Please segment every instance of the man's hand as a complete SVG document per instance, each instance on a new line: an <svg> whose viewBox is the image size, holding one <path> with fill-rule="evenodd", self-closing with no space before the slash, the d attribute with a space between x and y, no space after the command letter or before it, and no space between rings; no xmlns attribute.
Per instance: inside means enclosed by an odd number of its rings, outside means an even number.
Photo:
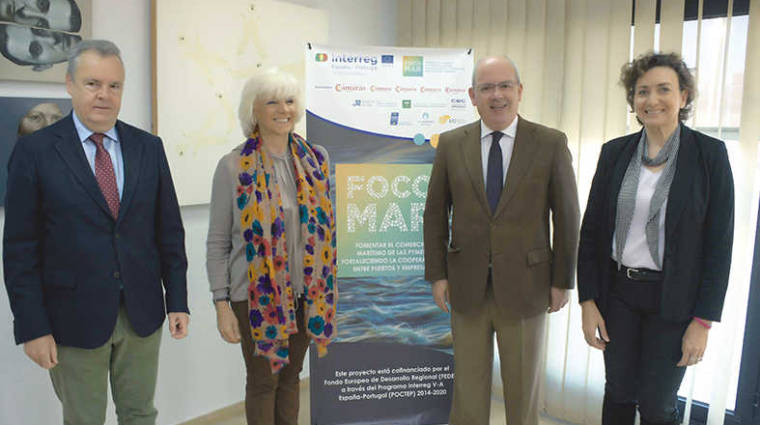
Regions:
<svg viewBox="0 0 760 425"><path fill-rule="evenodd" d="M446 313L451 312L447 304L449 303L449 288L447 279L440 279L442 280L435 281L432 286L432 290L433 298L436 304L440 309Z"/></svg>
<svg viewBox="0 0 760 425"><path fill-rule="evenodd" d="M594 300L588 300L581 303L582 311L582 327L585 339L589 346L596 348L603 351L606 347L606 344L610 342L610 339L607 333L605 322ZM599 332L599 336L597 336L597 329Z"/></svg>
<svg viewBox="0 0 760 425"><path fill-rule="evenodd" d="M222 338L229 343L239 343L241 339L239 327L239 323L228 301L217 301L215 304L217 316L217 327Z"/></svg>
<svg viewBox="0 0 760 425"><path fill-rule="evenodd" d="M709 329L700 324L696 320L692 320L682 338L682 357L677 364L678 367L681 367L694 365L701 361L706 347Z"/></svg>
<svg viewBox="0 0 760 425"><path fill-rule="evenodd" d="M187 336L188 333L189 319L190 321L189 314L182 312L169 312L168 315L169 328L171 336L175 339L181 339Z"/></svg>
<svg viewBox="0 0 760 425"><path fill-rule="evenodd" d="M556 312L562 309L567 303L569 299L569 290L561 288L551 287L550 302L548 312L551 313Z"/></svg>
<svg viewBox="0 0 760 425"><path fill-rule="evenodd" d="M53 335L50 334L28 341L24 343L24 351L27 356L41 367L45 369L50 369L54 367L58 364L57 353L57 348Z"/></svg>

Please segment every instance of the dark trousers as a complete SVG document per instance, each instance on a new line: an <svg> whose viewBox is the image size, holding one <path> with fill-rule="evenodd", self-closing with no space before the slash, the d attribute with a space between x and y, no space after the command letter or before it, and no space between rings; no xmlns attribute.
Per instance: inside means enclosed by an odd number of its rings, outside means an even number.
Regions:
<svg viewBox="0 0 760 425"><path fill-rule="evenodd" d="M614 280L604 317L610 340L604 352L606 378L602 425L633 425L637 405L639 410L642 425L657 424L677 424L679 416L677 405L677 392L681 384L686 368L676 366L682 355L681 344L688 322L676 323L663 320L660 315L661 282L645 282L629 280L625 275L614 270Z"/></svg>
<svg viewBox="0 0 760 425"><path fill-rule="evenodd" d="M254 345L248 320L248 301L231 302L231 304L240 325L242 350L247 372L245 405L246 409L246 417L248 425L294 425L298 424L300 374L309 342L304 321L303 301L299 301L296 313L297 326L299 331L289 337L289 357L290 363L276 374L272 374L269 361L266 357L254 356Z"/></svg>

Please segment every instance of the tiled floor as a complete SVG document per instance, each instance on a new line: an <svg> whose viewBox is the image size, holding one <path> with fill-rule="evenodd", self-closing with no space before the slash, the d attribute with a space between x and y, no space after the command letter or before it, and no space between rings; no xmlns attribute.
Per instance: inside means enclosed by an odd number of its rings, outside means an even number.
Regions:
<svg viewBox="0 0 760 425"><path fill-rule="evenodd" d="M203 417L186 422L181 425L246 425L243 402L212 413ZM299 425L309 425L309 411L310 402L309 395L309 384L308 379L301 381L301 390L299 420ZM491 423L500 425L505 423L505 415L503 403L494 400L491 404ZM557 425L561 422L556 422L546 418L541 418L538 425Z"/></svg>

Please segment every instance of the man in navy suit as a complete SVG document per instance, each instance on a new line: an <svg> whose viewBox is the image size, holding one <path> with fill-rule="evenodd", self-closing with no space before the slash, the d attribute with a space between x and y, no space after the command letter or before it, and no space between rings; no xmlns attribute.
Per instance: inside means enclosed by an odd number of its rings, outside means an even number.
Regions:
<svg viewBox="0 0 760 425"><path fill-rule="evenodd" d="M3 250L5 281L13 313L16 344L23 344L26 355L49 372L56 394L62 403L64 424L103 424L105 419L107 385L109 378L120 424L155 424L157 412L153 405L162 322L168 313L170 333L176 340L186 336L189 322L186 283L187 264L180 211L161 139L118 120L124 81L124 69L118 47L109 41L91 40L78 44L71 53L66 78L67 91L72 97L73 112L56 123L17 141L9 163Z"/></svg>

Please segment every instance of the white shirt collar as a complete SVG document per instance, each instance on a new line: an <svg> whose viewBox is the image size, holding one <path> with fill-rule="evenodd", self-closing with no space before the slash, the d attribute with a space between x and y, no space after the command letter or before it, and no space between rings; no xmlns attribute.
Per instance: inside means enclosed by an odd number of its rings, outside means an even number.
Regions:
<svg viewBox="0 0 760 425"><path fill-rule="evenodd" d="M89 138L95 132L87 128L79 119L75 111L72 111L72 117L74 122L75 128L79 137L81 143L85 143ZM118 135L114 126L110 129L104 133L107 137L115 142L119 141Z"/></svg>
<svg viewBox="0 0 760 425"><path fill-rule="evenodd" d="M506 129L502 131L502 133L514 139L516 134L516 130L519 117L516 115L512 122ZM490 129L481 119L481 140L487 136L494 132L494 130Z"/></svg>

